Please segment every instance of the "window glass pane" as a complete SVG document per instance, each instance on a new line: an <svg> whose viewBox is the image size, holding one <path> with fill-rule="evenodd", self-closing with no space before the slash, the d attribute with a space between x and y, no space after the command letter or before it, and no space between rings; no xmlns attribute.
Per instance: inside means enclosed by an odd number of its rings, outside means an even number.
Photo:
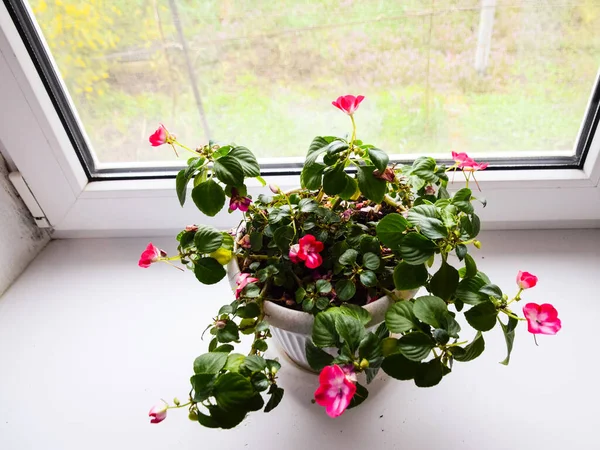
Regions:
<svg viewBox="0 0 600 450"><path fill-rule="evenodd" d="M320 0L86 0L29 1L75 105L92 148L100 162L166 161L175 156L164 149L152 149L146 139L161 121L182 141L192 146L203 145L209 138L246 145L262 157L303 156L312 138L320 134L345 134L350 127L347 118L329 103L340 94L366 95L357 117L358 137L391 153L447 153L451 149L470 152L565 154L572 151L600 61L600 2L593 0L566 1L464 0L448 1Z"/></svg>

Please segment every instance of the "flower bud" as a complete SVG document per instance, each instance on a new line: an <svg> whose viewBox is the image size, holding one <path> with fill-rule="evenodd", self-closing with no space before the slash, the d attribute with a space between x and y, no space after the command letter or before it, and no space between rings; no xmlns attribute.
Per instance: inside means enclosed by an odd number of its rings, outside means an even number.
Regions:
<svg viewBox="0 0 600 450"><path fill-rule="evenodd" d="M281 191L279 187L273 184L269 184L269 189L275 194L279 194Z"/></svg>
<svg viewBox="0 0 600 450"><path fill-rule="evenodd" d="M226 326L227 322L227 320L217 320L214 325L218 329L222 329Z"/></svg>
<svg viewBox="0 0 600 450"><path fill-rule="evenodd" d="M479 249L481 249L481 245L480 241L476 240L474 241L473 242L474 246Z"/></svg>
<svg viewBox="0 0 600 450"><path fill-rule="evenodd" d="M160 423L165 419L167 415L168 406L165 402L154 405L149 412L149 417L152 417L150 423Z"/></svg>
<svg viewBox="0 0 600 450"><path fill-rule="evenodd" d="M173 400L173 403L177 406L181 405L180 404L180 402L178 398L176 396Z"/></svg>
<svg viewBox="0 0 600 450"><path fill-rule="evenodd" d="M360 368L364 370L365 369L369 367L369 363L367 359L363 358L360 363Z"/></svg>

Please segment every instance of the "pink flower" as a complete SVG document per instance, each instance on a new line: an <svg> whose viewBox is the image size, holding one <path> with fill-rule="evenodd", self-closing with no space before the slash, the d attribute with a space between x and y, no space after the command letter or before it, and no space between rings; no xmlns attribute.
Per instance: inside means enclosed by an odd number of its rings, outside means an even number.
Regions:
<svg viewBox="0 0 600 450"><path fill-rule="evenodd" d="M167 415L168 406L165 402L161 404L157 404L153 406L149 412L149 417L153 417L152 418L150 422L153 423L159 423L163 421L166 417Z"/></svg>
<svg viewBox="0 0 600 450"><path fill-rule="evenodd" d="M455 162L456 167L460 168L466 171L474 171L483 170L487 168L489 164L487 163L477 163L464 152L458 153L452 151L452 157Z"/></svg>
<svg viewBox="0 0 600 450"><path fill-rule="evenodd" d="M424 191L426 195L435 195L436 192L434 187L431 185L429 185L425 187L425 191Z"/></svg>
<svg viewBox="0 0 600 450"><path fill-rule="evenodd" d="M537 283L538 279L536 276L528 272L519 271L516 280L518 285L520 289L527 289L535 287Z"/></svg>
<svg viewBox="0 0 600 450"><path fill-rule="evenodd" d="M345 96L341 96L337 98L337 100L332 102L332 105L338 108L342 111L349 115L353 115L356 110L365 97L361 95L356 97L352 95L347 95Z"/></svg>
<svg viewBox="0 0 600 450"><path fill-rule="evenodd" d="M316 240L315 236L308 234L299 239L299 250L297 254L298 258L305 261L305 266L309 268L314 269L320 266L323 261L321 256L319 253L325 248L322 242Z"/></svg>
<svg viewBox="0 0 600 450"><path fill-rule="evenodd" d="M269 184L269 189L275 194L279 194L280 192L280 188L277 186L273 184Z"/></svg>
<svg viewBox="0 0 600 450"><path fill-rule="evenodd" d="M299 244L295 244L290 247L289 254L289 258L292 263L299 263L300 261L299 257L298 256L299 248L300 248Z"/></svg>
<svg viewBox="0 0 600 450"><path fill-rule="evenodd" d="M561 321L558 317L558 311L550 304L545 304L539 305L535 303L528 303L523 308L523 312L528 324L528 332L535 334L555 335L561 328Z"/></svg>
<svg viewBox="0 0 600 450"><path fill-rule="evenodd" d="M248 211L249 206L252 202L251 198L239 196L237 189L232 188L232 193L229 208L232 211L238 209L243 212Z"/></svg>
<svg viewBox="0 0 600 450"><path fill-rule="evenodd" d="M350 380L341 367L337 365L325 367L321 372L319 378L320 386L314 393L316 403L326 408L326 413L333 418L340 416L347 408L356 391L356 385Z"/></svg>
<svg viewBox="0 0 600 450"><path fill-rule="evenodd" d="M158 261L162 256L166 256L165 254L150 242L141 255L138 265L143 268L147 268L153 263Z"/></svg>
<svg viewBox="0 0 600 450"><path fill-rule="evenodd" d="M248 284L257 282L260 281L256 278L249 275L251 274L245 273L239 273L236 280L237 286L237 288L235 292L236 299L238 298L242 291Z"/></svg>
<svg viewBox="0 0 600 450"><path fill-rule="evenodd" d="M149 141L153 147L162 145L166 143L171 144L174 140L174 136L171 135L164 126L165 125L160 124L157 130L149 137Z"/></svg>

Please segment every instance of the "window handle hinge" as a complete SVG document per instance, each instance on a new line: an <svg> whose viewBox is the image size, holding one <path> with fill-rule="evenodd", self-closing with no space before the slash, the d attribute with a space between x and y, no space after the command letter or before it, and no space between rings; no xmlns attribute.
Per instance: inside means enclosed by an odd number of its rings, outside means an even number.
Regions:
<svg viewBox="0 0 600 450"><path fill-rule="evenodd" d="M50 228L51 226L44 213L34 196L26 182L20 173L21 172L12 172L8 174L10 180L32 215L39 228Z"/></svg>

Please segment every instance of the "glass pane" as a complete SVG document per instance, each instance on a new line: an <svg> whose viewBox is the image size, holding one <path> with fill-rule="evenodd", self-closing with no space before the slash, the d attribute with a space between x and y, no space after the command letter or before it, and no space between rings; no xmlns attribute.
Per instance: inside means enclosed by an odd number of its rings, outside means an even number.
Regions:
<svg viewBox="0 0 600 450"><path fill-rule="evenodd" d="M246 145L262 157L303 156L312 138L320 134L344 135L349 129L349 119L329 104L340 94L366 95L357 115L358 137L391 153L448 153L451 149L470 152L565 154L572 151L600 60L600 1L588 0L571 2L516 0L395 1L267 0L30 0L31 7L60 70L98 160L104 163L166 161L176 156L164 148L152 149L146 140L160 121L189 146L200 146L209 139Z"/></svg>

